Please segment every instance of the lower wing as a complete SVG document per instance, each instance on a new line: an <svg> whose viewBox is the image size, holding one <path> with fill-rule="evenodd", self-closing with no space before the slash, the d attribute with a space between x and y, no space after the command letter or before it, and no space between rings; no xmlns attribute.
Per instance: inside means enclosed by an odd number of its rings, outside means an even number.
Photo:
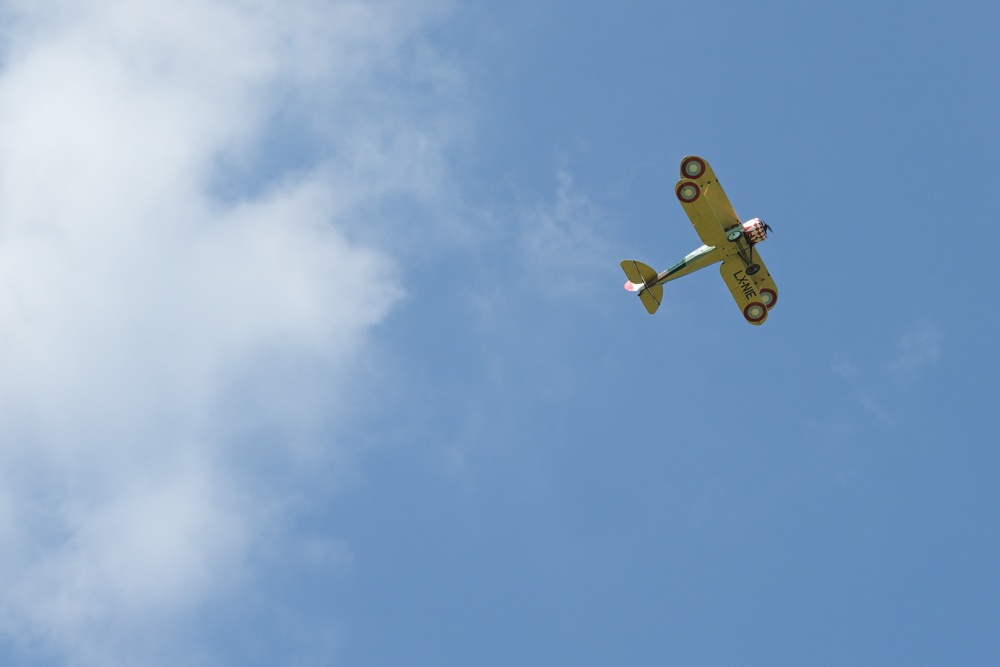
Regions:
<svg viewBox="0 0 1000 667"><path fill-rule="evenodd" d="M766 320L770 309L776 304L778 293L773 280L759 256L755 253L753 257L753 264L749 267L739 255L731 255L724 260L720 268L721 275L748 323L759 325Z"/></svg>

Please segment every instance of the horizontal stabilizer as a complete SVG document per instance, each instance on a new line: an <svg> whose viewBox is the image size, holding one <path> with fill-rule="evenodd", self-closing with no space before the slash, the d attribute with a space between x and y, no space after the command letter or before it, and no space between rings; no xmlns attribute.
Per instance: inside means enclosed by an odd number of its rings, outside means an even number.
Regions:
<svg viewBox="0 0 1000 667"><path fill-rule="evenodd" d="M640 262L633 260L623 260L621 265L630 282L640 286L648 282L652 282L658 275L656 271L649 266Z"/></svg>
<svg viewBox="0 0 1000 667"><path fill-rule="evenodd" d="M663 284L658 284L643 290L639 294L640 298L647 310L649 314L654 314L662 302L663 294Z"/></svg>
<svg viewBox="0 0 1000 667"><path fill-rule="evenodd" d="M634 260L623 260L621 265L629 280L625 284L625 289L632 292L637 292L641 300L649 313L655 313L662 301L663 291L663 284L654 284L648 287L646 285L654 282L658 276L657 272L649 266Z"/></svg>

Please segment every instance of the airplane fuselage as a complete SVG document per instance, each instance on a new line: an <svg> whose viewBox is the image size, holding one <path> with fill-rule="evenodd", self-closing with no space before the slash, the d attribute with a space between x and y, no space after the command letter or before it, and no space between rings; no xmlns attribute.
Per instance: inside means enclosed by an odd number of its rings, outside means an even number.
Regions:
<svg viewBox="0 0 1000 667"><path fill-rule="evenodd" d="M703 245L687 255L682 259L667 269L659 273L656 279L652 284L658 284L679 278L724 259L724 253L716 246Z"/></svg>

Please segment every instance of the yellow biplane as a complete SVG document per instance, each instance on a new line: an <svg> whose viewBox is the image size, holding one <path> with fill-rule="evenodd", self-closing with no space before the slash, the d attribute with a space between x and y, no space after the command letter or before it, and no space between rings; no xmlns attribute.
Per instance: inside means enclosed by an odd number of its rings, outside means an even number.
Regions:
<svg viewBox="0 0 1000 667"><path fill-rule="evenodd" d="M756 245L766 239L771 228L757 217L743 223L735 211L708 161L696 156L687 156L680 163L681 180L675 185L675 193L704 244L668 269L658 273L649 266L634 260L620 262L628 278L624 289L637 293L650 315L662 304L663 284L715 263L721 262L721 274L746 320L755 325L762 324L777 301L778 293L774 282L755 249Z"/></svg>

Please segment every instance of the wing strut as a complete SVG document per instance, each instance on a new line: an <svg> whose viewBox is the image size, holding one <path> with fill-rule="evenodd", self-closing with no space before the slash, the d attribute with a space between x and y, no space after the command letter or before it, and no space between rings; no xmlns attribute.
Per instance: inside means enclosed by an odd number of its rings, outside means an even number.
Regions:
<svg viewBox="0 0 1000 667"><path fill-rule="evenodd" d="M754 243L743 233L736 242L739 248L738 255L742 259L746 266L746 271L747 275L754 275L760 270L760 266L753 261ZM746 248L740 247L745 244Z"/></svg>

